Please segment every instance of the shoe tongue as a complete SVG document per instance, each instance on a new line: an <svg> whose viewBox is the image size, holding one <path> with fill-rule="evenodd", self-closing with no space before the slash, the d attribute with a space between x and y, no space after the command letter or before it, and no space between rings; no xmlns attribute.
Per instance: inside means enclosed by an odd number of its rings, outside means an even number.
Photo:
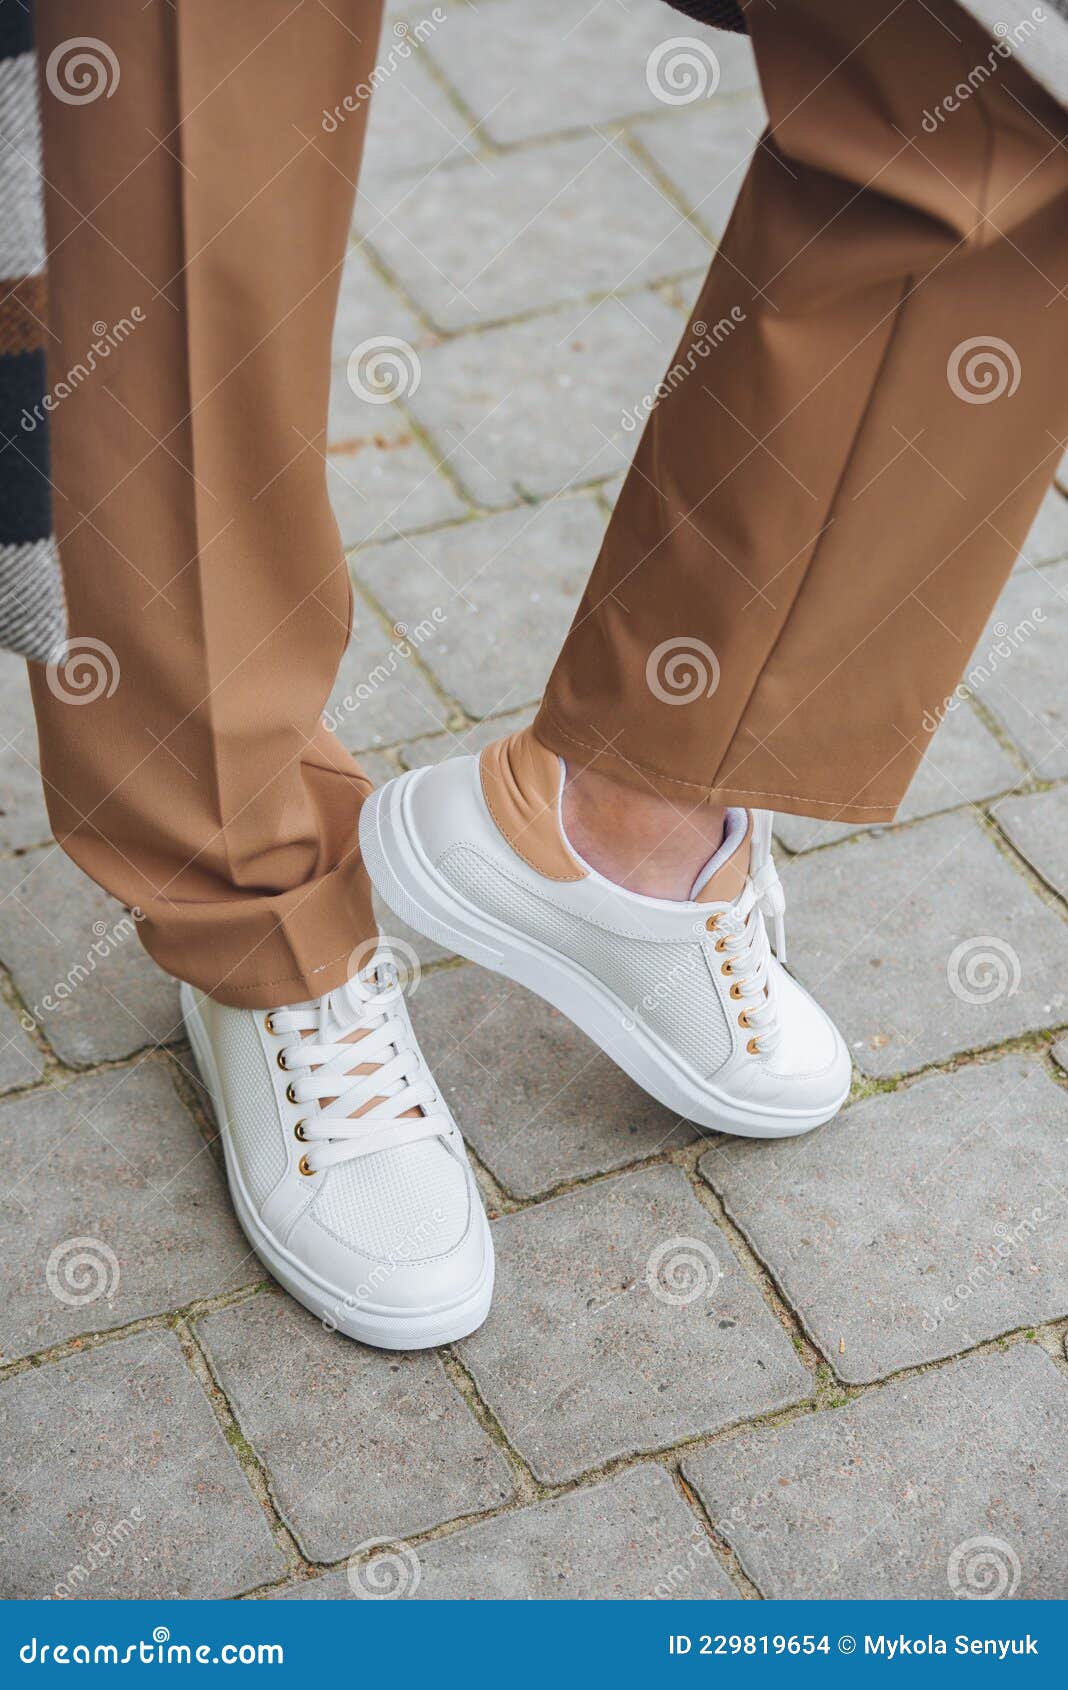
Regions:
<svg viewBox="0 0 1068 1690"><path fill-rule="evenodd" d="M727 811L723 842L696 877L690 892L690 901L701 903L731 903L740 895L750 870L752 839L752 816L746 809L731 808Z"/></svg>

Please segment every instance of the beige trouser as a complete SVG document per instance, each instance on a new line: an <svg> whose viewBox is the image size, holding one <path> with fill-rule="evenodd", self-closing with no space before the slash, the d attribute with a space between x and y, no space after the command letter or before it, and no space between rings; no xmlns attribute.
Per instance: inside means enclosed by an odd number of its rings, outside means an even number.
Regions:
<svg viewBox="0 0 1068 1690"><path fill-rule="evenodd" d="M1068 425L1064 354L1068 337L1065 115L1005 59L943 114L945 97L990 54L990 42L946 0L753 0L747 10L771 122L659 403L653 411L589 586L548 688L536 731L554 749L663 792L865 820L890 818L924 747L923 719L954 686L1052 475ZM327 135L320 119L369 77L376 53L379 1L176 0L173 6L109 8L106 33L122 71L112 96L72 106L42 87L54 372L78 363L106 323L143 318L93 377L77 385L53 414L56 514L75 641L97 640L114 655L118 682L74 703L37 671L33 683L51 820L64 848L104 887L145 912L141 935L162 966L236 1004L270 1007L339 984L373 925L355 826L368 781L319 720L349 630L351 591L326 492L323 456L333 313L358 172L365 106ZM662 664L677 640L720 677L681 707ZM40 0L39 57L86 28L76 0ZM993 343L1006 391L972 390L971 341Z"/></svg>

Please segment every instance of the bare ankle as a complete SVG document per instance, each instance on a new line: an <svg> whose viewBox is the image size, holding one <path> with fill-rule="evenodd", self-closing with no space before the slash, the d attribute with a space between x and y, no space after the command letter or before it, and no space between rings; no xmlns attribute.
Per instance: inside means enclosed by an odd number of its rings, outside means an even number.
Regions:
<svg viewBox="0 0 1068 1690"><path fill-rule="evenodd" d="M584 860L607 878L631 891L649 896L680 901L688 899L696 877L723 840L726 810L722 805L667 798L653 790L638 790L592 768L567 772L563 797L563 822L569 841Z"/></svg>

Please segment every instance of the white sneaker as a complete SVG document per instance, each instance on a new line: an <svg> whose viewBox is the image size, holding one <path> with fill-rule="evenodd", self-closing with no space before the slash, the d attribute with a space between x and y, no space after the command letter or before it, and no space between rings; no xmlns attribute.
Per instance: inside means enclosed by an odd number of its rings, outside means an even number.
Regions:
<svg viewBox="0 0 1068 1690"><path fill-rule="evenodd" d="M381 949L369 969L317 1001L268 1011L227 1007L183 983L182 1008L190 1043L214 1105L236 1214L252 1247L274 1278L327 1325L369 1344L391 1349L416 1349L450 1342L473 1332L489 1313L495 1265L490 1233L459 1130L433 1081L410 1025L402 991L387 955Z"/></svg>
<svg viewBox="0 0 1068 1690"><path fill-rule="evenodd" d="M704 1128L759 1138L801 1134L832 1118L849 1094L850 1054L833 1023L771 953L763 916L773 917L781 956L784 895L771 855L770 813L729 811L727 838L683 903L629 893L582 862L565 839L560 810L564 765L525 730L482 753L407 773L378 791L361 808L360 847L373 883L398 917L445 946L532 989L568 1016L636 1081L670 1110Z"/></svg>

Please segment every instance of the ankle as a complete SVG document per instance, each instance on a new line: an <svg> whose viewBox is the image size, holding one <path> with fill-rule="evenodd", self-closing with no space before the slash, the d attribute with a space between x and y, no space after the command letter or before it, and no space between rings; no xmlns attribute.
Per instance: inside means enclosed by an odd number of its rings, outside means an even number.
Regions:
<svg viewBox="0 0 1068 1690"><path fill-rule="evenodd" d="M565 831L576 852L599 873L628 890L648 896L679 901L687 901L697 875L722 843L727 808L700 801L669 799L656 792L637 789L590 767L566 774L561 810Z"/></svg>

